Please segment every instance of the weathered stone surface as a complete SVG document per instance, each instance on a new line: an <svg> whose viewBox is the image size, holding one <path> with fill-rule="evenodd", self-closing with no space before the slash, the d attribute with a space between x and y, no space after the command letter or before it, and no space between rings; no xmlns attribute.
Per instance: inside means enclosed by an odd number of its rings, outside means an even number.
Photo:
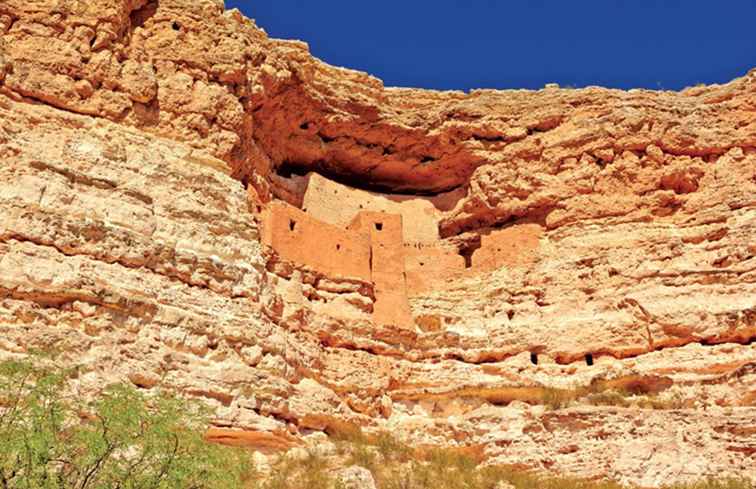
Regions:
<svg viewBox="0 0 756 489"><path fill-rule="evenodd" d="M350 426L389 431L417 445L478 446L491 463L520 464L547 471L654 486L708 476L754 476L756 440L756 71L725 85L670 92L588 89L454 93L388 88L367 74L331 67L311 57L304 43L270 39L253 22L211 0L120 0L0 2L0 359L39 349L57 350L61 362L83 366L77 387L90 394L109 381L129 381L143 389L170 388L204 399L219 411L207 438L271 452L293 448ZM401 216L401 226L375 244L389 249L358 252L361 273L347 270L346 262L313 251L337 236L356 246L349 224L362 212ZM602 386L652 397L668 409L591 405L586 396L567 408L549 411L542 405L547 388L574 389ZM265 246L265 214L278 205L309 218L315 231L298 237L301 255Z"/></svg>
<svg viewBox="0 0 756 489"><path fill-rule="evenodd" d="M373 477L370 471L362 467L356 466L352 466L338 471L337 480L342 484L345 489L375 489L376 487Z"/></svg>

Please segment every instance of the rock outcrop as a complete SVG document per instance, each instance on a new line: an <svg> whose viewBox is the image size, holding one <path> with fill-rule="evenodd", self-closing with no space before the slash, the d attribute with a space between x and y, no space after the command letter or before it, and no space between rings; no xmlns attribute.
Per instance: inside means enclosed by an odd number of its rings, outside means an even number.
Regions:
<svg viewBox="0 0 756 489"><path fill-rule="evenodd" d="M25 355L34 350L56 351L60 362L83 367L76 384L83 394L124 378L143 389L170 388L205 400L219 410L208 438L273 451L297 447L303 435L361 427L367 431L387 430L414 444L472 447L489 461L587 477L605 477L650 487L709 476L754 476L756 444L756 70L730 83L671 92L598 88L455 92L387 88L367 74L329 66L311 56L305 43L271 39L250 20L212 0L4 1L0 10L0 358ZM288 241L266 240L274 209L307 218L313 230ZM395 232L380 236L375 218L350 227L358 216L384 216L401 223ZM344 236L344 261L318 247ZM610 392L632 393L617 405L600 406L597 397ZM571 406L553 405L549 396L579 391Z"/></svg>

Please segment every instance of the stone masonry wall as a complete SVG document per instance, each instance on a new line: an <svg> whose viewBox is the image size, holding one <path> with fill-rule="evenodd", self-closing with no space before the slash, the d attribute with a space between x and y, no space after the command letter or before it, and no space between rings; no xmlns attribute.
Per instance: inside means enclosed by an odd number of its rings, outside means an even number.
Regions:
<svg viewBox="0 0 756 489"><path fill-rule="evenodd" d="M405 262L402 231L402 216L377 212L361 212L348 228L356 230L360 234L370 236L371 252L370 265L376 298L374 306L373 320L380 324L390 324L405 326L412 324L412 317L409 306L405 273Z"/></svg>
<svg viewBox="0 0 756 489"><path fill-rule="evenodd" d="M274 201L263 213L263 243L271 247L282 257L299 264L309 266L327 275L357 278L367 281L371 281L370 260L370 242L367 236L345 230L319 221L293 206Z"/></svg>
<svg viewBox="0 0 756 489"><path fill-rule="evenodd" d="M413 323L408 302L405 275L401 216L375 212L360 213L346 230L325 223L290 205L275 201L262 212L263 226L262 240L283 258L298 264L311 267L327 275L361 279L374 283L376 297L372 319L377 323L405 326Z"/></svg>
<svg viewBox="0 0 756 489"><path fill-rule="evenodd" d="M407 298L433 289L441 288L459 278L493 271L505 266L515 267L527 264L535 260L542 228L534 224L517 225L481 236L481 246L473 254L468 264L458 250L439 241L434 243L406 242L403 233L403 215L360 210L346 229L324 222L297 208L282 202L274 202L262 211L264 223L263 241L285 259L310 267L327 275L361 279L374 283L376 298L373 320L394 324L412 324ZM317 181L328 181L320 177Z"/></svg>
<svg viewBox="0 0 756 489"><path fill-rule="evenodd" d="M495 270L504 266L515 266L527 264L536 258L535 253L539 245L539 240L542 234L542 228L535 224L518 225L495 231L488 235L481 236L481 247L472 254L471 272L478 273Z"/></svg>
<svg viewBox="0 0 756 489"><path fill-rule="evenodd" d="M437 197L384 194L353 188L334 181L316 173L310 173L306 177L302 206L309 214L318 219L337 226L347 227L359 212L370 211L401 215L403 224L402 232L405 242L430 244L439 240L438 223L442 214L441 209L451 207L457 194L442 194Z"/></svg>

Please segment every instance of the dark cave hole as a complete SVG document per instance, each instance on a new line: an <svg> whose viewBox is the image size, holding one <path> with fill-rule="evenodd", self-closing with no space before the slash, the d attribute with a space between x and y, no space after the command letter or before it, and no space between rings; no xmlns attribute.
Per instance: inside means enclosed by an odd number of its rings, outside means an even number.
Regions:
<svg viewBox="0 0 756 489"><path fill-rule="evenodd" d="M592 366L594 363L594 359L592 354L590 353L589 353L585 355L585 361L588 366Z"/></svg>
<svg viewBox="0 0 756 489"><path fill-rule="evenodd" d="M132 28L143 27L146 22L152 18L155 14L157 10L157 1L153 0L146 3L142 8L138 9L132 11L130 15L130 20Z"/></svg>
<svg viewBox="0 0 756 489"><path fill-rule="evenodd" d="M291 163L287 161L283 161L277 168L276 166L275 172L278 176L289 179L295 176L305 176L312 170L305 166L296 165Z"/></svg>
<svg viewBox="0 0 756 489"><path fill-rule="evenodd" d="M401 195L432 196L452 190L452 188L447 188L431 191L397 189L393 184L372 180L368 174L362 173L354 174L346 173L334 162L328 163L322 160L318 160L310 162L300 162L288 160L284 160L276 166L274 172L278 177L289 179L295 176L304 176L312 172L317 173L333 181L352 188L365 190L373 192L387 193Z"/></svg>

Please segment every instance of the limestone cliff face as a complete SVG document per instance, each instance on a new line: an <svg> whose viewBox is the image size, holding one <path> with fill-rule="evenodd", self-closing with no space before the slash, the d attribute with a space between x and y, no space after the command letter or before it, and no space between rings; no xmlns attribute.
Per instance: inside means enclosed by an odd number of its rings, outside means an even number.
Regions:
<svg viewBox="0 0 756 489"><path fill-rule="evenodd" d="M92 393L106 382L127 379L141 388L169 387L205 399L219 410L211 438L268 449L290 448L310 431L335 431L349 425L392 432L414 443L475 447L491 461L652 486L711 475L753 476L756 459L756 105L756 71L727 84L668 92L590 88L575 90L440 92L390 88L366 74L329 66L310 56L305 43L270 39L253 22L211 0L3 1L0 11L0 359L39 349L59 351L61 361L84 366L78 387ZM542 402L549 390L625 388L658 401L669 409L593 405L588 394L564 409L548 410Z"/></svg>

